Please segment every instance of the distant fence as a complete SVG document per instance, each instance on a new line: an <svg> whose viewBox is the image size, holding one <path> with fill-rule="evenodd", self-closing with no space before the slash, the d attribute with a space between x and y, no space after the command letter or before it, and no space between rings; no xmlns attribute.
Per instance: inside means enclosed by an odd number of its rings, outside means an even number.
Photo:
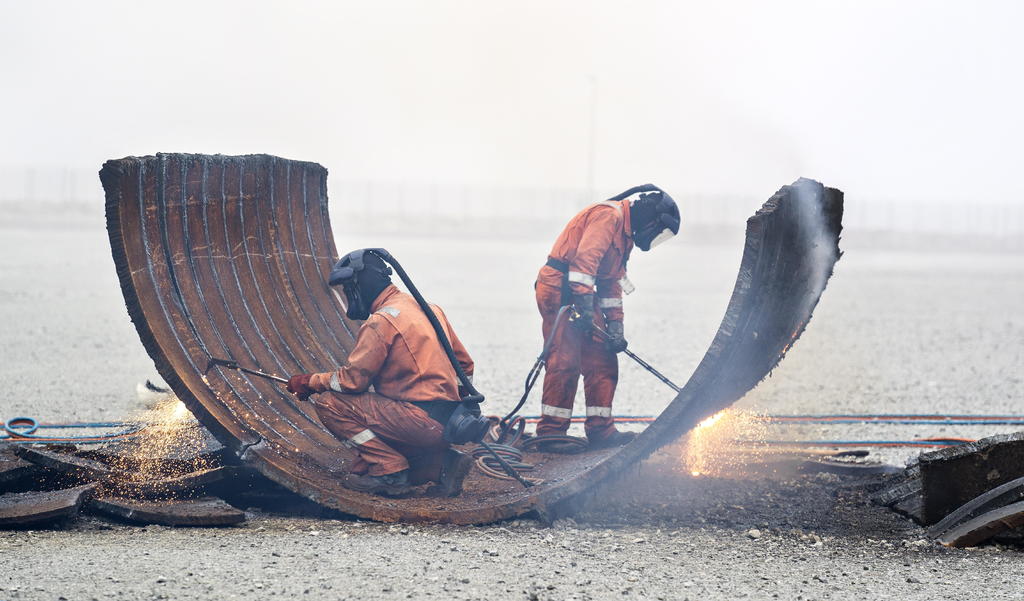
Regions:
<svg viewBox="0 0 1024 601"><path fill-rule="evenodd" d="M80 204L85 205L102 200L103 195L98 176L99 169L52 167L22 167L0 166L0 202L11 204L31 204L54 205Z"/></svg>
<svg viewBox="0 0 1024 601"><path fill-rule="evenodd" d="M347 180L331 178L328 186L333 210L360 221L369 219L403 221L414 218L426 223L496 221L519 225L564 220L594 199L587 190L566 188L516 187ZM1000 204L973 202L903 202L859 199L848 196L843 224L848 231L861 231L983 237L1005 246L1024 248L1024 203ZM0 167L0 203L33 206L79 205L84 208L102 203L102 191L96 169L78 169L58 167ZM766 199L712 195L678 195L685 224L707 226L740 226Z"/></svg>
<svg viewBox="0 0 1024 601"><path fill-rule="evenodd" d="M491 187L378 182L331 181L329 190L333 209L359 219L404 219L417 218L427 222L456 221L473 221L488 217L513 223L563 221L596 198L582 189L503 188ZM847 231L985 237L1006 245L1024 248L1024 201L1017 205L938 202L905 202L857 199L847 196L843 225ZM766 198L748 198L720 195L681 195L676 197L681 205L684 224L704 226L742 226L750 215L759 208Z"/></svg>

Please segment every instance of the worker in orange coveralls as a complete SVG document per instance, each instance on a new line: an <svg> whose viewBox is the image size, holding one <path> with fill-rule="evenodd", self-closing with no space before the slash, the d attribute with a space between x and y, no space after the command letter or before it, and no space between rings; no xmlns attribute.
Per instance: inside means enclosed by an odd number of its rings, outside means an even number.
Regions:
<svg viewBox="0 0 1024 601"><path fill-rule="evenodd" d="M288 390L304 400L316 393L314 404L320 420L332 434L356 452L357 458L343 484L350 489L392 497L406 496L414 485L430 481L438 483L427 494L434 496L455 496L461 493L463 481L473 462L469 456L451 448L443 436L445 424L459 403L460 393L456 373L423 309L410 294L401 291L391 283L391 268L372 250L353 251L337 263L331 275L330 285L342 285L347 301L347 317L364 321L345 365L332 372L295 375L289 379ZM431 306L451 344L456 359L467 376L472 376L474 363L439 307Z"/></svg>
<svg viewBox="0 0 1024 601"><path fill-rule="evenodd" d="M537 436L562 435L568 430L579 378L583 375L586 406L585 431L591 448L625 445L635 437L635 433L617 431L612 416L612 404L618 377L617 353L626 349L622 295L633 290L626 276L626 264L634 244L645 252L678 233L680 217L676 202L657 186L647 184L630 189L611 199L591 205L572 218L557 239L544 266L540 269L535 286L537 304L541 315L544 340L550 339L560 307L572 304L578 317L559 326L552 339L543 385L541 419L536 430ZM551 442L546 448L557 451L558 445Z"/></svg>

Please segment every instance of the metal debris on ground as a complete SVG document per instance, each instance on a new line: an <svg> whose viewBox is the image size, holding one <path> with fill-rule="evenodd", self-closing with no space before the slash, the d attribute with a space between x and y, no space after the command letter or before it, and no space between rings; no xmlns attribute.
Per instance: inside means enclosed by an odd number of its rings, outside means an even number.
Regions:
<svg viewBox="0 0 1024 601"><path fill-rule="evenodd" d="M0 447L0 492L12 489L18 488L19 484L40 474L43 470L43 468L33 463L24 460L17 456L13 448L9 447L6 448Z"/></svg>
<svg viewBox="0 0 1024 601"><path fill-rule="evenodd" d="M235 476L235 471L221 465L223 447L215 441L175 397L163 397L148 409L134 416L132 422L138 435L129 439L108 440L99 448L80 448L69 440L60 445L22 444L0 449L0 492L10 493L0 497L4 510L0 525L9 528L29 527L41 522L72 522L86 493L95 497L83 507L83 511L138 523L156 523L168 525L213 526L231 525L244 521L244 514L221 500L210 497L210 492L226 489L220 485L226 475ZM261 484L248 477L249 487L259 489ZM125 423L111 423L110 427L123 428Z"/></svg>
<svg viewBox="0 0 1024 601"><path fill-rule="evenodd" d="M82 504L95 490L97 485L90 484L67 489L44 491L35 491L0 495L0 528L27 528L64 521L69 521L77 517Z"/></svg>
<svg viewBox="0 0 1024 601"><path fill-rule="evenodd" d="M212 497L202 497L195 499L166 499L158 501L144 501L111 497L98 496L89 501L88 509L102 515L122 519L133 523L172 526L227 526L240 524L245 521L245 513L233 507L221 499Z"/></svg>
<svg viewBox="0 0 1024 601"><path fill-rule="evenodd" d="M44 448L24 446L17 448L16 452L20 458L45 468L61 473L72 479L83 482L104 481L116 476L114 471L110 466L98 461L77 457L72 454L74 447L65 447L65 453L53 449L58 447Z"/></svg>
<svg viewBox="0 0 1024 601"><path fill-rule="evenodd" d="M967 444L922 454L919 459L924 501L924 523L929 524L936 523L952 511L976 497L994 488L1024 475L1024 432L989 437Z"/></svg>
<svg viewBox="0 0 1024 601"><path fill-rule="evenodd" d="M916 462L903 473L891 478L885 487L872 498L876 503L890 507L923 525L930 526L928 533L933 539L950 546L972 546L991 540L1006 538L1018 541L1024 524L1024 432L993 436L966 444L922 454Z"/></svg>

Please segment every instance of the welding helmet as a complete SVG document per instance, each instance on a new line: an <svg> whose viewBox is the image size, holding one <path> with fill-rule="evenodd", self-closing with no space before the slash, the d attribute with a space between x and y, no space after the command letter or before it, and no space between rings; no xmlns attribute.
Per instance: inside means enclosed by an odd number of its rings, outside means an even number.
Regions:
<svg viewBox="0 0 1024 601"><path fill-rule="evenodd" d="M630 218L634 243L643 251L648 251L677 234L680 226L680 215L678 207L674 199L661 189L653 184L646 184L632 188L611 200L621 200L637 194L637 197L630 202Z"/></svg>
<svg viewBox="0 0 1024 601"><path fill-rule="evenodd" d="M384 289L391 285L392 270L378 254L371 249L360 249L347 254L336 263L329 276L329 285L334 286L342 286L347 302L346 317L355 320L364 320L369 317L371 306Z"/></svg>

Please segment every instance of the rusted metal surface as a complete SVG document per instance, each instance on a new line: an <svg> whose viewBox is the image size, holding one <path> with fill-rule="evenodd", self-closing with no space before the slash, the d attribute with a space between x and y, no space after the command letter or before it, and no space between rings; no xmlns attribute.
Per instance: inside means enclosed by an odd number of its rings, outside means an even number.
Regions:
<svg viewBox="0 0 1024 601"><path fill-rule="evenodd" d="M238 157L166 154L107 161L100 174L106 192L108 228L114 260L130 315L161 375L185 404L230 451L274 481L323 505L371 519L471 523L488 522L533 511L543 512L594 487L692 428L696 423L740 398L774 368L805 328L837 260L843 193L804 179L780 190L748 222L744 255L732 299L714 341L694 375L661 416L629 446L577 455L538 457L543 485L525 490L518 485L472 476L465 494L455 499L384 499L347 490L339 484L351 456L320 424L311 411L275 383L225 369L202 374L210 356L229 358L279 374L328 370L343 363L359 324L346 320L342 304L324 280L337 256L327 212L326 171L319 165L260 155Z"/></svg>
<svg viewBox="0 0 1024 601"><path fill-rule="evenodd" d="M191 500L140 501L113 497L97 497L89 500L88 509L101 515L139 524L155 524L169 526L228 526L245 522L245 513L231 506L222 500L214 497L207 497Z"/></svg>
<svg viewBox="0 0 1024 601"><path fill-rule="evenodd" d="M91 484L73 488L53 491L36 491L20 493L12 493L0 496L0 528L25 528L75 518L83 502L94 492L96 485Z"/></svg>

